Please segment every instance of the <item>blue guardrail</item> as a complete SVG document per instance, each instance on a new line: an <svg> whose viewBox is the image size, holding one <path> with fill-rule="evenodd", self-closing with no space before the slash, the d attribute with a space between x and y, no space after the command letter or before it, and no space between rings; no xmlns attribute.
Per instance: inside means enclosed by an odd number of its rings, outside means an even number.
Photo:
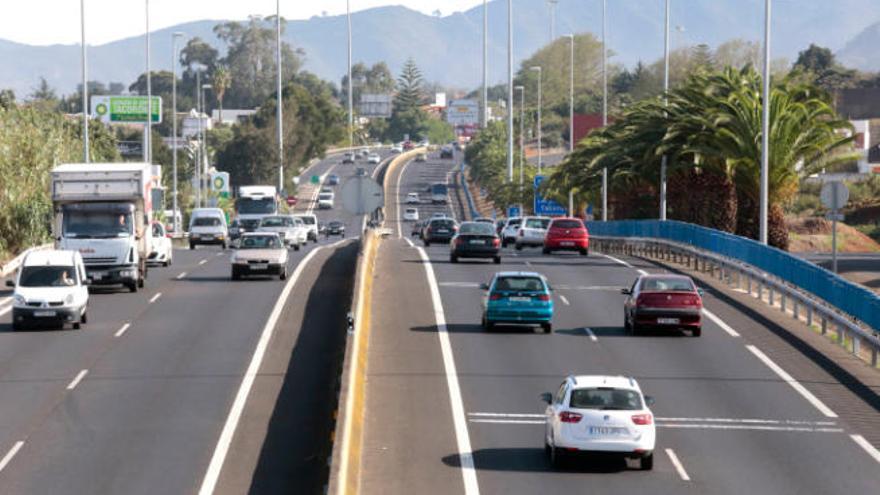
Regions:
<svg viewBox="0 0 880 495"><path fill-rule="evenodd" d="M875 330L880 330L880 297L868 289L846 280L823 268L783 251L746 238L696 225L675 221L637 220L603 222L595 221L586 223L591 235L613 237L634 237L663 239L685 244L744 262L775 276L814 295L831 305L865 323Z"/></svg>
<svg viewBox="0 0 880 495"><path fill-rule="evenodd" d="M481 216L477 210L476 211L475 203L469 189L465 175L465 167L466 165L463 161L460 166L459 181L460 186L464 191L469 211L471 216L471 220L475 219Z"/></svg>

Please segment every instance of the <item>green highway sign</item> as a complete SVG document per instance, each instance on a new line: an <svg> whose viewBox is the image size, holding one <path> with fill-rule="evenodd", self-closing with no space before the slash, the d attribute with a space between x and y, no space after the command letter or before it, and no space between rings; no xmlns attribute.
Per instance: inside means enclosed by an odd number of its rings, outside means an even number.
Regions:
<svg viewBox="0 0 880 495"><path fill-rule="evenodd" d="M316 175L312 175L310 181L313 184L317 185L321 183L321 181L320 176Z"/></svg>
<svg viewBox="0 0 880 495"><path fill-rule="evenodd" d="M148 100L146 96L106 96L102 95L91 97L91 114L92 118L98 119L105 123L132 123L145 122L148 111ZM162 99L158 96L152 96L152 123L162 123Z"/></svg>

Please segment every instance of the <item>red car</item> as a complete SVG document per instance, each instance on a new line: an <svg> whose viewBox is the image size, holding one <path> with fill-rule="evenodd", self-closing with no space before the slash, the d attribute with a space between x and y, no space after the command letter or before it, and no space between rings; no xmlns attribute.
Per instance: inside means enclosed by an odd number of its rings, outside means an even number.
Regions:
<svg viewBox="0 0 880 495"><path fill-rule="evenodd" d="M625 329L634 335L644 329L683 330L690 331L695 338L701 336L702 290L698 289L691 278L683 275L660 274L640 275L631 288L620 291L627 296L624 307L625 313Z"/></svg>
<svg viewBox="0 0 880 495"><path fill-rule="evenodd" d="M403 150L408 151L414 149L415 147L414 143L410 141L405 141L403 144Z"/></svg>
<svg viewBox="0 0 880 495"><path fill-rule="evenodd" d="M584 224L580 219L574 218L554 218L548 226L543 245L543 254L549 254L554 251L560 251L565 250L572 251L576 251L585 256L589 254L589 234Z"/></svg>

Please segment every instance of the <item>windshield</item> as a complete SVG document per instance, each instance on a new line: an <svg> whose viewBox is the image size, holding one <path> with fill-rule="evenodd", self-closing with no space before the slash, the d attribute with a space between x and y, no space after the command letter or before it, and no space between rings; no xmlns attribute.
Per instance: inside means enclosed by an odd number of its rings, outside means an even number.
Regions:
<svg viewBox="0 0 880 495"><path fill-rule="evenodd" d="M557 220L552 223L552 228L569 229L578 229L583 228L583 224L576 220Z"/></svg>
<svg viewBox="0 0 880 495"><path fill-rule="evenodd" d="M323 193L319 195L319 200L331 200L333 199L333 195L330 193Z"/></svg>
<svg viewBox="0 0 880 495"><path fill-rule="evenodd" d="M73 266L27 266L22 268L19 280L19 285L23 287L67 287L76 285L76 271Z"/></svg>
<svg viewBox="0 0 880 495"><path fill-rule="evenodd" d="M221 226L222 224L221 220L216 217L196 217L193 221L192 225L195 227L210 227Z"/></svg>
<svg viewBox="0 0 880 495"><path fill-rule="evenodd" d="M281 227L290 226L292 223L289 218L281 217L268 217L263 219L261 223L261 227Z"/></svg>
<svg viewBox="0 0 880 495"><path fill-rule="evenodd" d="M444 219L440 219L431 221L430 227L433 229L441 229L445 228L447 229L451 229L456 225L452 220Z"/></svg>
<svg viewBox="0 0 880 495"><path fill-rule="evenodd" d="M639 393L633 390L599 387L601 388L592 388L576 389L571 392L570 408L587 409L614 410L638 410L642 409L642 401Z"/></svg>
<svg viewBox="0 0 880 495"><path fill-rule="evenodd" d="M316 221L315 217L309 216L304 216L300 217L296 217L300 219L301 219L304 224L307 225L315 225Z"/></svg>
<svg viewBox="0 0 880 495"><path fill-rule="evenodd" d="M648 278L643 280L641 290L646 291L680 291L693 292L694 288L693 284L690 280L682 278Z"/></svg>
<svg viewBox="0 0 880 495"><path fill-rule="evenodd" d="M526 220L525 227L527 228L542 229L546 229L550 222L550 219L531 218Z"/></svg>
<svg viewBox="0 0 880 495"><path fill-rule="evenodd" d="M465 234L488 235L495 235L494 225L480 222L468 223L470 222L461 224L459 231L459 234Z"/></svg>
<svg viewBox="0 0 880 495"><path fill-rule="evenodd" d="M523 219L518 218L508 219L507 226L510 227L515 227L520 225L522 220Z"/></svg>
<svg viewBox="0 0 880 495"><path fill-rule="evenodd" d="M248 198L239 198L236 205L238 214L272 214L276 213L276 202L274 198Z"/></svg>
<svg viewBox="0 0 880 495"><path fill-rule="evenodd" d="M243 238L240 245L240 249L270 249L279 248L280 246L279 240L277 236L270 236L247 236Z"/></svg>
<svg viewBox="0 0 880 495"><path fill-rule="evenodd" d="M63 236L71 238L104 238L127 237L133 234L133 214L105 211L85 211L65 210L63 220Z"/></svg>
<svg viewBox="0 0 880 495"><path fill-rule="evenodd" d="M544 291L545 287L542 279L538 277L518 276L511 276L507 277L501 277L497 279L493 291L529 291L533 292Z"/></svg>
<svg viewBox="0 0 880 495"><path fill-rule="evenodd" d="M434 195L446 195L448 190L447 186L444 184L435 184L431 186L431 193Z"/></svg>

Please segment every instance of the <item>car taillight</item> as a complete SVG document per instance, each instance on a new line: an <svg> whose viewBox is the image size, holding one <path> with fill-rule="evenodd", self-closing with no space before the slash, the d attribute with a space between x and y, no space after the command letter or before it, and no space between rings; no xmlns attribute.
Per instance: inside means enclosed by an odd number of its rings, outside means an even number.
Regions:
<svg viewBox="0 0 880 495"><path fill-rule="evenodd" d="M537 300L547 302L545 301L550 301L550 295L548 294L541 294L537 296Z"/></svg>
<svg viewBox="0 0 880 495"><path fill-rule="evenodd" d="M494 293L490 295L489 299L494 301L501 300L503 297L503 295L496 293Z"/></svg>
<svg viewBox="0 0 880 495"><path fill-rule="evenodd" d="M496 238L493 239L493 247L499 247L500 245L500 239L496 237Z"/></svg>
<svg viewBox="0 0 880 495"><path fill-rule="evenodd" d="M561 422L566 423L578 423L582 418L582 414L569 411L563 411L559 413L559 418Z"/></svg>
<svg viewBox="0 0 880 495"><path fill-rule="evenodd" d="M639 425L648 425L652 424L653 419L651 414L637 414L632 416L632 420L634 424Z"/></svg>
<svg viewBox="0 0 880 495"><path fill-rule="evenodd" d="M455 245L458 246L460 246L464 244L465 242L463 238L457 237L455 241Z"/></svg>

